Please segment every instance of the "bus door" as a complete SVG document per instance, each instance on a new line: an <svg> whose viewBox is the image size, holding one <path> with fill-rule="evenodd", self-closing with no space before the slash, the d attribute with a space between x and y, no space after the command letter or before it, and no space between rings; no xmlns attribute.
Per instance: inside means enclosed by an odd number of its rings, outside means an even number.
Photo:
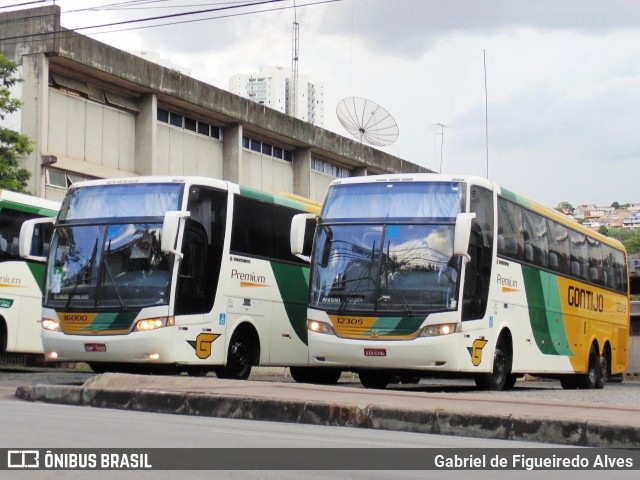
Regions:
<svg viewBox="0 0 640 480"><path fill-rule="evenodd" d="M214 317L214 305L218 289L225 233L227 198L227 192L203 187L192 187L189 193L188 209L192 215L185 222L185 228L181 250L183 257L180 262L175 291L174 315L176 319L177 333L175 341L176 362L198 362L203 359L206 363L219 363L224 357L224 322Z"/></svg>

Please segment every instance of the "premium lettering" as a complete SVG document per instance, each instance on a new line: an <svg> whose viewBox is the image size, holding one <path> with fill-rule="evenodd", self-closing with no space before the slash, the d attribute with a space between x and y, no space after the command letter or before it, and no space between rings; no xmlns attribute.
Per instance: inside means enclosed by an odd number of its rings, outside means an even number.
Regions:
<svg viewBox="0 0 640 480"><path fill-rule="evenodd" d="M231 275L232 279L257 283L266 283L266 277L261 275L257 275L254 273L244 273L237 270L233 269Z"/></svg>

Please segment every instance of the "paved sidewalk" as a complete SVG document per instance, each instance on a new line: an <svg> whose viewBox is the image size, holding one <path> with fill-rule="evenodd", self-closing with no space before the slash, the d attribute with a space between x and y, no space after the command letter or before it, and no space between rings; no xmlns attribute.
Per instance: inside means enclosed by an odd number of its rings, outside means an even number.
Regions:
<svg viewBox="0 0 640 480"><path fill-rule="evenodd" d="M640 448L640 385L631 385L620 398L607 394L607 389L595 391L564 391L559 389L517 388L509 392L482 392L472 389L440 393L419 388L376 390L368 390L345 385L325 386L276 381L238 381L218 379L214 377L154 376L115 374L104 374L93 377L82 386L39 384L17 388L16 396L25 400L166 413L370 428L489 438L544 442L577 446Z"/></svg>

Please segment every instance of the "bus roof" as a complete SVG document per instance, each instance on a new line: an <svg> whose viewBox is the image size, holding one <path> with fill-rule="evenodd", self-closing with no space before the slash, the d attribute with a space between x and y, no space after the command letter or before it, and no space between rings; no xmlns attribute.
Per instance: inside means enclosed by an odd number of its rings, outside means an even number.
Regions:
<svg viewBox="0 0 640 480"><path fill-rule="evenodd" d="M16 192L4 189L0 189L0 206L5 206L9 204L20 206L19 210L28 210L41 215L52 216L56 214L60 208L60 203L50 200L26 194Z"/></svg>
<svg viewBox="0 0 640 480"><path fill-rule="evenodd" d="M543 215L565 226L615 248L624 250L624 245L616 239L610 238L582 225L572 218L565 215L554 209L537 202L525 196L501 187L485 178L476 176L453 174L455 175L428 173L416 173L412 174L387 174L335 179L330 186L346 184L371 183L390 181L391 182L466 182L481 186L497 192L501 196Z"/></svg>

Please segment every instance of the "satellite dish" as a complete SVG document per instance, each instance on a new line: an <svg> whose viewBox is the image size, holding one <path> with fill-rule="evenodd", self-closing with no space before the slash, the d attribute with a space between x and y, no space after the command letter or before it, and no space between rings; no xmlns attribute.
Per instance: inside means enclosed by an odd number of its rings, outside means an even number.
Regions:
<svg viewBox="0 0 640 480"><path fill-rule="evenodd" d="M372 145L379 146L385 146L393 144L397 139L399 135L399 129L396 122L389 112L376 103L361 97L347 97L340 101L336 109L336 113L339 120L343 127L353 136L362 142Z"/></svg>

